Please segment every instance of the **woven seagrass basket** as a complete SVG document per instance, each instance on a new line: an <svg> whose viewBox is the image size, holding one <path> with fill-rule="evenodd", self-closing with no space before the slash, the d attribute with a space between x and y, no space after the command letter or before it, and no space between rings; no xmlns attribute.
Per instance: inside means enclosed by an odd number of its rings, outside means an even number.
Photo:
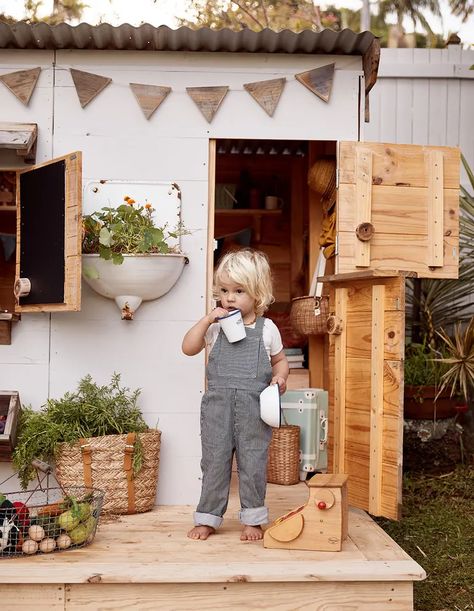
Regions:
<svg viewBox="0 0 474 611"><path fill-rule="evenodd" d="M272 439L269 448L267 468L267 482L283 485L292 485L299 482L300 435L300 427L295 425L282 425L281 428L272 428Z"/></svg>
<svg viewBox="0 0 474 611"><path fill-rule="evenodd" d="M326 294L320 297L310 296L299 297L292 299L291 311L290 316L291 323L295 331L303 335L324 335L327 331L327 321L329 314L329 298Z"/></svg>
<svg viewBox="0 0 474 611"><path fill-rule="evenodd" d="M73 445L61 444L56 454L56 477L61 486L86 485L102 490L105 494L103 509L103 513L124 514L142 513L151 510L155 503L158 476L161 430L150 430L143 433L132 433L120 435L111 435L82 439ZM143 453L142 469L134 475L133 464L134 447L137 443L141 444Z"/></svg>

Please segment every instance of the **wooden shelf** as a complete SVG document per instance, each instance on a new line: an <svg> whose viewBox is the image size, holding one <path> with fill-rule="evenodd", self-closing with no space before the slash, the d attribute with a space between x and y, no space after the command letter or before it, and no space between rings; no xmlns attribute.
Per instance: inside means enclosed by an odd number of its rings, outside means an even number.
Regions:
<svg viewBox="0 0 474 611"><path fill-rule="evenodd" d="M283 214L281 209L274 210L258 209L215 209L216 222L220 219L243 219L247 218L251 219L254 240L260 243L261 235L261 226L263 217L274 217Z"/></svg>

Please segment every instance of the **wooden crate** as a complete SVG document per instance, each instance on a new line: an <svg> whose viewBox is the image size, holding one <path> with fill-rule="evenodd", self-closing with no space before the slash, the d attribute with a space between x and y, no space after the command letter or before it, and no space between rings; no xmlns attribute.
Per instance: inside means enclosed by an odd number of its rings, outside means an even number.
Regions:
<svg viewBox="0 0 474 611"><path fill-rule="evenodd" d="M6 461L11 459L11 455L16 443L17 429L21 405L18 391L0 391L0 461Z"/></svg>

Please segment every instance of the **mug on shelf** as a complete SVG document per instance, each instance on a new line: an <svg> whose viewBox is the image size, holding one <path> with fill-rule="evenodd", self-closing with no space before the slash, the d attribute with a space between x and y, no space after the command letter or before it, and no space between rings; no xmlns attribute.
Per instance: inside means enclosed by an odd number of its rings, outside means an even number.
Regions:
<svg viewBox="0 0 474 611"><path fill-rule="evenodd" d="M282 198L275 196L266 196L265 199L265 209L268 210L274 210L281 209L283 206L283 202Z"/></svg>

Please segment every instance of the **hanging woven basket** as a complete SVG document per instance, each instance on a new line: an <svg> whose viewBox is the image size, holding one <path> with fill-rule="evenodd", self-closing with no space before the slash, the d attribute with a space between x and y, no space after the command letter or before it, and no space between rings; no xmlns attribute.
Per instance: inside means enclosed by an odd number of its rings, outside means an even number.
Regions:
<svg viewBox="0 0 474 611"><path fill-rule="evenodd" d="M154 507L157 487L161 434L160 430L150 430L143 433L132 433L120 435L110 435L83 439L72 445L64 443L60 445L56 455L56 477L61 486L79 486L84 485L102 490L105 494L103 512L118 514L131 514L149 511ZM143 463L139 472L134 475L133 460L136 443L142 445Z"/></svg>
<svg viewBox="0 0 474 611"><path fill-rule="evenodd" d="M292 303L290 317L291 323L296 332L303 335L323 335L327 333L327 322L329 314L329 298L326 294L320 297L308 296L300 297L292 299Z"/></svg>

